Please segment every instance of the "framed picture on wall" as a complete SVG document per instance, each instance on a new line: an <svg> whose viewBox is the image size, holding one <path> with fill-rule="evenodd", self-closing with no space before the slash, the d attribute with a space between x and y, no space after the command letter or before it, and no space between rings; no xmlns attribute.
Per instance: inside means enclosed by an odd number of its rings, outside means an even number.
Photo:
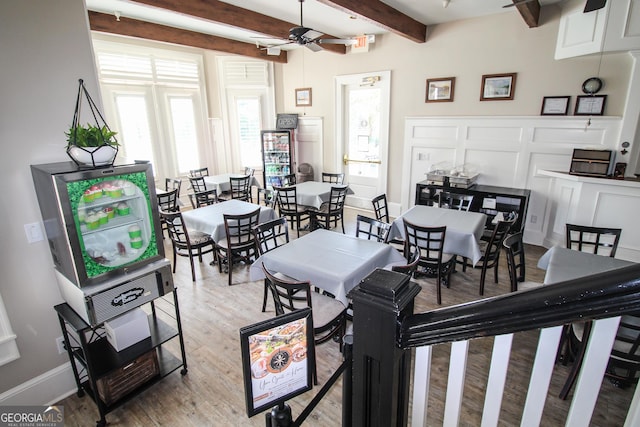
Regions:
<svg viewBox="0 0 640 427"><path fill-rule="evenodd" d="M541 115L567 115L570 100L571 96L547 96L543 98L541 111Z"/></svg>
<svg viewBox="0 0 640 427"><path fill-rule="evenodd" d="M517 73L505 73L503 74L493 74L483 75L482 78L480 101L505 100L513 100L514 96Z"/></svg>
<svg viewBox="0 0 640 427"><path fill-rule="evenodd" d="M585 95L577 97L574 113L574 115L603 115L606 101L607 95Z"/></svg>
<svg viewBox="0 0 640 427"><path fill-rule="evenodd" d="M455 77L443 78L427 79L426 84L426 97L425 102L452 102L454 98L455 81Z"/></svg>
<svg viewBox="0 0 640 427"><path fill-rule="evenodd" d="M312 106L312 88L300 88L295 90L296 102L296 106Z"/></svg>

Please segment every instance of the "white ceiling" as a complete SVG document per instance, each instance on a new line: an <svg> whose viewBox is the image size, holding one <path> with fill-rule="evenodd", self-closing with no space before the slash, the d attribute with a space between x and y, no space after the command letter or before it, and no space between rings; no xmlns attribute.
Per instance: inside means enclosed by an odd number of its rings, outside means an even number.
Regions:
<svg viewBox="0 0 640 427"><path fill-rule="evenodd" d="M121 16L209 34L254 44L260 34L199 19L126 0L86 0L88 10L111 14L119 13ZM450 0L445 8L445 0L381 0L386 4L426 25L430 25L500 13L519 13L515 7L502 8L512 0ZM303 4L304 26L341 38L351 37L366 34L382 34L386 32L383 28L360 19L352 19L349 15L329 6L324 5L314 0L306 0ZM300 24L300 4L298 0L223 0L227 3L296 24ZM538 0L542 6L559 3L565 0ZM277 44L278 40L264 39L265 44Z"/></svg>

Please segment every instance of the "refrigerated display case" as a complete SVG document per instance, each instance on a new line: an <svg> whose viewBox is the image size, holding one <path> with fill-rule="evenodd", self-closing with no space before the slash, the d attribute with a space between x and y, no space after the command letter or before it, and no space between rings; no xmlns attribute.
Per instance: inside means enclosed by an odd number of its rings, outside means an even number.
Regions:
<svg viewBox="0 0 640 427"><path fill-rule="evenodd" d="M30 166L59 286L63 297L88 323L95 324L106 320L173 290L173 285L170 264L165 258L155 192L155 186L150 164L146 163L83 170L71 161Z"/></svg>
<svg viewBox="0 0 640 427"><path fill-rule="evenodd" d="M266 190L270 190L274 186L283 186L285 176L295 173L296 169L296 157L295 144L293 130L263 130L261 133L263 164L264 182Z"/></svg>
<svg viewBox="0 0 640 427"><path fill-rule="evenodd" d="M182 376L188 372L176 290L169 261L165 258L154 181L151 164L144 162L126 165L87 169L70 162L31 165L34 184L53 261L58 286L65 303L55 306L80 397L87 392L97 405L101 417L95 424L99 427L106 425L106 413L119 406L130 398L180 367ZM116 348L107 336L108 322L138 307L147 307L149 330L147 336L123 348ZM175 357L163 344L178 338L181 357ZM131 333L128 326L120 331L125 335ZM161 310L155 310L158 305L170 304Z"/></svg>

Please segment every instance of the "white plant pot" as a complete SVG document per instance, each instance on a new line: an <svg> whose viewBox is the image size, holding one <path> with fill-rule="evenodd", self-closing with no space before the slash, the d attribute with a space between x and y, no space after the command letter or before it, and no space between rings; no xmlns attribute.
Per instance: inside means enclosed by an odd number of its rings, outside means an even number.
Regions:
<svg viewBox="0 0 640 427"><path fill-rule="evenodd" d="M97 147L84 147L72 146L67 149L68 154L76 164L94 167L101 166L112 165L117 153L117 148L110 145L104 145Z"/></svg>

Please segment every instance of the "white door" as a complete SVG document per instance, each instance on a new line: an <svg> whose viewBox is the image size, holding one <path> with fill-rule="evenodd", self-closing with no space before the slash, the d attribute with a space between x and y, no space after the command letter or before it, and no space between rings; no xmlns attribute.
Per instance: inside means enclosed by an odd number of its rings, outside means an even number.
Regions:
<svg viewBox="0 0 640 427"><path fill-rule="evenodd" d="M336 169L345 172L345 181L354 193L347 198L347 205L371 209L371 198L386 191L387 177L389 124L390 71L336 77L337 109L338 115L336 119L337 136L336 141L341 141L337 148L337 162Z"/></svg>

